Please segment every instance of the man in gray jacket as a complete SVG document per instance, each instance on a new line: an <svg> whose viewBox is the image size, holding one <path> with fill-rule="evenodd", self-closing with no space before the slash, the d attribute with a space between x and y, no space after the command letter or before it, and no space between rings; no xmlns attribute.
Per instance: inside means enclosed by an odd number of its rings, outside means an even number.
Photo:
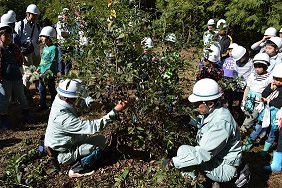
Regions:
<svg viewBox="0 0 282 188"><path fill-rule="evenodd" d="M240 132L237 124L228 109L223 106L220 101L222 93L217 83L213 79L205 78L198 81L193 88L193 92L189 97L189 101L193 103L195 107L202 117L200 122L198 125L197 142L197 146L184 145L180 146L177 152L177 156L173 157L170 163L170 165L180 169L183 175L188 175L195 179L194 170L198 171L203 173L210 179L216 182L228 182L237 176L237 169L241 163L242 153L240 138Z"/></svg>
<svg viewBox="0 0 282 188"><path fill-rule="evenodd" d="M127 102L125 101L115 106L114 109L100 119L92 120L83 120L78 117L75 105L78 99L82 94L81 80L75 79L67 79L60 82L57 89L58 94L53 102L49 117L48 124L45 136L44 145L58 152L58 162L65 165L71 165L71 169L69 171L69 177L79 177L93 174L93 171L88 170L101 156L102 151L106 146L106 140L104 136L100 135L96 135L91 137L87 137L87 134L93 134L102 130L113 120L117 113L123 110L127 107ZM84 97L86 105L90 107L94 101L91 97Z"/></svg>

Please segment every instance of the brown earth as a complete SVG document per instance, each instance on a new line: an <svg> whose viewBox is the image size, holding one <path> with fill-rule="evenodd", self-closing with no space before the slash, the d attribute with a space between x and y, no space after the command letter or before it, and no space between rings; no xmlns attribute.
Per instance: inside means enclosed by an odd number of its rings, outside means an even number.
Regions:
<svg viewBox="0 0 282 188"><path fill-rule="evenodd" d="M0 187L12 187L12 185L7 185L3 180L6 170L7 160L18 153L23 153L38 147L37 141L44 132L47 125L48 115L48 111L42 112L37 112L36 109L39 103L38 93L33 87L32 91L34 95L34 100L30 102L31 113L34 117L36 123L28 124L23 122L20 116L21 113L17 102L13 101L10 106L9 114L10 130L4 131L0 129ZM104 179L101 179L101 175L107 173L112 174L121 173L121 169L129 166L133 166L138 169L146 170L150 166L156 164L156 161L151 161L146 158L143 158L142 152L131 151L127 148L123 148L127 152L121 153L115 147L111 147L106 153L106 155L110 156L108 161L105 161L95 168L96 170L94 176L84 179L69 179L66 173L68 171L67 167L63 167L61 173L48 175L48 178L44 186L53 187L72 187L76 186L79 187L83 185L85 181L91 181L95 182L99 181L108 183L108 187L113 186L114 182L108 182ZM268 187L273 188L282 187L282 173L276 172L271 174L264 172L262 168L270 163L272 156L272 149L269 156L263 158L259 156L259 152L263 147L263 140L258 141L252 149L244 154L246 161L250 164L251 174L252 172L251 179L247 187L262 188ZM188 70L189 72L185 74L183 79L189 79L190 75L194 75L194 70ZM239 125L244 118L242 115L237 119ZM221 187L228 187L231 185L225 184ZM13 187L24 187L22 184L22 186L18 185ZM95 187L100 187L98 182ZM276 143L272 148L276 149ZM50 170L52 166L49 161ZM187 53L183 54L187 57ZM107 184L103 184L104 187ZM114 146L115 143L111 144Z"/></svg>

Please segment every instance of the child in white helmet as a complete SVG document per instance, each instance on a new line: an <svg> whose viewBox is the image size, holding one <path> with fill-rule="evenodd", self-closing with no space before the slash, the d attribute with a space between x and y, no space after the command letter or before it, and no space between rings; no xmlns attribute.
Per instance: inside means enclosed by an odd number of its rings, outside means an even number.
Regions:
<svg viewBox="0 0 282 188"><path fill-rule="evenodd" d="M208 48L204 49L204 57L203 62L204 60L204 65L200 70L200 72L196 75L196 79L197 81L202 79L205 78L210 78L218 82L222 80L224 74L222 68L216 63L219 61L220 57L220 49L215 45L210 45Z"/></svg>
<svg viewBox="0 0 282 188"><path fill-rule="evenodd" d="M241 108L245 113L246 117L241 127L241 131L246 133L248 129L253 126L256 120L258 114L258 110L256 108L258 105L260 101L262 91L266 88L266 86L272 82L272 76L270 76L270 74L267 70L268 67L270 63L269 64L270 59L267 53L259 53L254 57L253 61L255 72L252 72L248 78L246 87L244 91Z"/></svg>
<svg viewBox="0 0 282 188"><path fill-rule="evenodd" d="M50 106L52 105L53 100L54 100L57 93L55 87L55 78L58 72L58 51L57 46L53 44L52 39L52 38L56 38L56 32L54 28L50 26L45 26L40 33L40 40L44 46L40 63L38 69L38 71L40 74L39 86L38 86L40 97L40 104L37 110L40 111L45 110L47 109L46 100L47 91L46 90L46 86L48 86L48 89L51 95L51 99Z"/></svg>
<svg viewBox="0 0 282 188"><path fill-rule="evenodd" d="M10 12L11 13L7 13L3 15L2 15L1 19L1 23L6 24L8 24L13 30L13 39L12 43L13 43L19 46L20 48L21 46L21 41L20 37L15 31L16 16Z"/></svg>
<svg viewBox="0 0 282 188"><path fill-rule="evenodd" d="M234 80L233 81L234 75L234 71L236 64L236 62L232 56L232 51L234 47L238 46L239 45L235 43L231 43L228 49L229 57L225 59L222 67L224 74L224 81L232 83ZM232 89L228 89L226 90L225 91L225 99L227 99L228 103L228 107L230 111L232 111L233 99L233 91Z"/></svg>
<svg viewBox="0 0 282 188"><path fill-rule="evenodd" d="M18 46L12 43L12 35L13 29L7 24L0 23L0 65L1 63L0 70L0 107L1 129L5 129L5 130L9 128L8 121L8 107L12 93L20 104L22 111L24 119L28 122L32 122L33 120L31 116L30 116L28 103L24 94L24 86L22 81L23 65L23 57Z"/></svg>
<svg viewBox="0 0 282 188"><path fill-rule="evenodd" d="M263 38L259 41L255 43L251 46L251 49L256 51L265 52L265 47L267 39L271 39L269 38L276 36L277 31L274 27L270 27L265 30Z"/></svg>
<svg viewBox="0 0 282 188"><path fill-rule="evenodd" d="M247 139L245 143L242 147L243 152L244 151L248 151L252 146L257 137L261 134L261 132L265 131L268 133L268 137L265 143L263 151L261 153L262 156L265 156L272 145L276 138L275 132L278 130L278 126L275 123L276 118L276 114L281 107L282 107L282 102L281 104L282 98L282 64L276 65L271 75L273 77L273 81L264 89L262 93L262 98L261 96L260 101L264 104L262 108L256 108L260 111L258 115L257 122L254 127L254 130ZM264 116L266 116L266 113L269 113L269 118L264 120Z"/></svg>
<svg viewBox="0 0 282 188"><path fill-rule="evenodd" d="M266 41L265 44L265 51L270 57L270 66L269 66L267 71L271 73L276 65L281 64L282 62L281 58L278 55L278 53L280 49L282 46L282 38L278 37L272 37Z"/></svg>
<svg viewBox="0 0 282 188"><path fill-rule="evenodd" d="M241 46L235 46L232 51L232 55L235 61L236 61L236 65L233 72L234 73L234 77L238 79L238 84L237 82L238 87L237 88L233 93L233 99L235 100L239 100L239 102L238 111L234 112L234 115L236 119L239 115L240 110L241 111L240 105L243 98L243 94L245 89L247 80L250 74L254 71L253 67L253 63L251 58L250 58L246 48L245 48Z"/></svg>

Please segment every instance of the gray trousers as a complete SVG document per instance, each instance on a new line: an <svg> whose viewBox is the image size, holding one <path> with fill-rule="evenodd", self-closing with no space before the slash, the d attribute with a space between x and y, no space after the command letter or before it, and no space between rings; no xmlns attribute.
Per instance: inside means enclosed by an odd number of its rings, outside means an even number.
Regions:
<svg viewBox="0 0 282 188"><path fill-rule="evenodd" d="M106 139L105 137L101 135L97 135L97 136L90 137L80 141L77 145L73 147L68 151L63 153L59 153L58 158L58 162L65 165L69 165L82 158L91 154L94 150L98 148L102 150L106 147Z"/></svg>

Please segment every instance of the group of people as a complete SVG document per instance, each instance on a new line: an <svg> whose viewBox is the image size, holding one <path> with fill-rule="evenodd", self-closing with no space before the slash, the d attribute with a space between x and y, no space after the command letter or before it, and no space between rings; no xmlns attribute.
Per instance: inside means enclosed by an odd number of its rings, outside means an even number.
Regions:
<svg viewBox="0 0 282 188"><path fill-rule="evenodd" d="M282 61L279 53L282 46L282 39L278 37L276 29L271 27L265 31L263 39L253 44L250 48L260 51L252 60L246 48L233 42L231 37L227 33L228 25L225 20L221 19L217 23L212 18L208 22L208 30L204 34L203 39L205 47L192 93L188 98L200 114L197 120L193 118L187 123L197 127L197 146L184 145L180 146L175 157L163 162L170 167L180 168L182 176L196 177L195 171L203 172L209 179L214 181L213 187L219 187L218 182L227 182L233 180L238 188L249 180L250 173L242 159L243 153L251 148L257 137L267 135L268 137L261 155L265 157L275 140L275 133L281 125L282 75ZM67 9L63 9L63 14L58 16L59 22L54 26L46 26L40 30L37 21L40 11L36 5L32 4L26 8L26 18L16 23L16 16L13 11L9 11L1 17L0 30L0 82L0 112L2 129L8 129L7 111L12 92L20 104L24 119L29 122L33 121L24 92L24 87L29 88L29 80L32 75L27 71L29 66L33 65L38 67L36 73L40 75L39 83L40 103L38 110L47 110L46 99L46 85L51 95L51 107L45 137L44 145L56 153L59 164L70 165L69 177L79 177L94 174L90 167L101 158L102 151L106 145L105 136L97 135L88 138L86 134L93 134L105 128L115 117L121 111L128 107L127 101L121 101L108 114L97 120L83 120L78 117L76 110L76 104L83 103L94 110L99 106L86 92L80 79L68 79L60 81L56 89L55 78L67 73L71 66L70 60L59 57L71 47L65 44L65 38L71 34L69 27L65 22ZM148 61L154 61L152 54L153 43L151 38L147 37L140 41L144 51L138 59L138 75L141 83L149 79ZM282 171L282 133L280 132L277 149L274 153L272 164L263 168L268 171ZM245 114L244 124L239 128L234 118L233 100L239 100L240 107L236 110L242 110ZM176 66L168 66L161 77L171 84L178 80ZM181 56L171 49L177 41L175 34L171 33L165 38L166 48L165 53L174 53L176 59ZM242 147L240 131L246 133L253 127L253 130ZM236 83L236 89L224 88L222 83L225 79ZM164 83L162 95L166 96L166 91L171 89ZM54 37L59 40L60 46L55 45L53 41ZM228 109L221 100L222 96L227 100ZM44 47L41 54L38 38Z"/></svg>
<svg viewBox="0 0 282 188"><path fill-rule="evenodd" d="M198 146L194 147L188 146L182 146L178 151L177 157L172 159L171 164L179 168L187 169L187 165L194 161L204 173L210 173L209 169L217 170L220 167L220 172L216 172L209 178L217 182L229 181L236 172L222 166L231 163L225 158L231 154L235 154L235 147L238 153L231 158L235 161L242 159L242 152L249 150L258 137L262 138L267 136L263 149L260 153L261 157L265 157L276 139L276 132L281 128L282 96L281 92L282 86L282 62L280 54L282 43L282 39L277 34L277 30L273 27L269 27L264 33L264 37L250 47L254 51L259 51L252 59L246 48L233 42L231 37L226 33L227 27L226 21L221 19L215 24L215 20L211 19L208 22L208 30L203 34L204 48L204 53L199 68L199 72L196 78L197 82L194 87L193 92L189 99L203 116L198 134ZM282 135L280 131L277 150L273 152L273 161L269 166L265 166L264 171L282 171ZM224 98L227 102L229 110L227 118L223 112L215 117L217 109L221 107L214 108L209 104L214 104L218 105L221 91L224 93ZM243 112L245 118L243 123L240 127L241 135L238 127L232 116L237 120L239 111ZM236 127L233 131L227 130L223 126L231 122ZM230 175L229 179L217 179L216 174ZM248 136L241 148L240 142L241 136L245 134ZM233 100L239 100L237 111L233 109ZM235 84L235 88L226 88L226 81ZM211 168L206 166L207 164L214 165L218 168ZM212 80L215 88L207 87L209 82L211 87ZM225 122L218 123L219 119L224 119ZM236 141L229 145L230 141L235 138ZM226 134L228 138L227 140L222 140ZM222 167L217 164L220 160ZM212 144L211 148L208 148L210 142ZM234 166L236 167L241 163L239 162ZM238 132L237 136L231 135ZM210 132L216 129L216 133ZM217 135L221 131L226 132ZM222 156L220 152L226 152ZM216 159L218 162L211 162ZM208 111L203 114L203 110ZM233 127L228 124L228 128ZM213 140L207 140L212 138L216 138ZM282 28L279 32L282 33ZM207 132L203 133L205 129Z"/></svg>
<svg viewBox="0 0 282 188"><path fill-rule="evenodd" d="M55 83L55 79L67 74L70 70L72 61L68 53L72 54L73 46L66 43L66 39L73 34L68 18L69 10L68 8L64 8L58 17L58 22L51 26L46 26L41 29L38 23L38 18L40 15L40 11L36 4L29 4L26 9L26 16L23 20L17 21L15 12L11 10L1 16L0 28L1 34L0 48L1 60L0 72L1 88L0 104L1 127L3 129L9 129L8 118L8 107L11 96L14 96L16 100L20 103L24 120L28 122L34 122L29 110L28 100L32 100L32 95L30 91L30 86L34 83L39 92L40 99L37 111L41 111L49 109L46 101L47 87L51 95L50 107L57 93ZM83 37L84 43L85 46L85 37ZM55 44L55 39L57 39Z"/></svg>

